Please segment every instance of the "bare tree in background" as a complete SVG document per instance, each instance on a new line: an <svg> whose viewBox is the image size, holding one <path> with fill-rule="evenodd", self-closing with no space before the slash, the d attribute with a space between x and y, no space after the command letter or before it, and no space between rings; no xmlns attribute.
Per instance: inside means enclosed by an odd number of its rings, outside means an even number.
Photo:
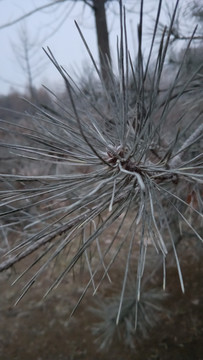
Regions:
<svg viewBox="0 0 203 360"><path fill-rule="evenodd" d="M26 84L28 88L30 97L35 103L38 103L38 99L37 94L34 87L34 81L42 72L45 66L45 62L44 59L40 59L38 53L36 49L37 40L33 40L31 39L27 28L24 22L19 29L18 35L19 37L19 44L12 42L12 47L18 63L20 67L26 78Z"/></svg>
<svg viewBox="0 0 203 360"><path fill-rule="evenodd" d="M93 0L93 7L95 19L97 37L97 41L99 52L100 64L102 76L105 81L107 79L106 64L106 58L109 59L109 63L111 64L111 59L108 32L106 15L105 7L105 3L109 0Z"/></svg>
<svg viewBox="0 0 203 360"><path fill-rule="evenodd" d="M109 41L109 36L107 24L106 7L106 3L113 0L55 0L57 1L52 1L45 5L39 6L17 18L0 26L0 30L7 27L11 26L33 15L38 12L40 12L48 8L53 8L54 11L54 6L60 6L65 3L69 3L83 2L92 9L95 19L96 30L97 38L97 42L99 54L101 75L103 78L104 82L106 82L107 76L107 62L111 65L111 59ZM61 26L65 20L66 20L73 8L67 12L63 21L61 21L59 26ZM22 39L22 42L27 42L28 44L28 39Z"/></svg>

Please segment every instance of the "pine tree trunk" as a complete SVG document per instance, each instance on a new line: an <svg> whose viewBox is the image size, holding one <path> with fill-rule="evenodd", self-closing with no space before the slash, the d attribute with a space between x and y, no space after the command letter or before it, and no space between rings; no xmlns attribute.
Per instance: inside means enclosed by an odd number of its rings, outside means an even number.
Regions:
<svg viewBox="0 0 203 360"><path fill-rule="evenodd" d="M108 0L93 0L93 5L95 17L97 40L99 52L100 65L102 77L107 86L108 79L107 81L107 60L108 58L110 65L111 63L110 49L109 42L109 37L108 32L106 15L105 4Z"/></svg>

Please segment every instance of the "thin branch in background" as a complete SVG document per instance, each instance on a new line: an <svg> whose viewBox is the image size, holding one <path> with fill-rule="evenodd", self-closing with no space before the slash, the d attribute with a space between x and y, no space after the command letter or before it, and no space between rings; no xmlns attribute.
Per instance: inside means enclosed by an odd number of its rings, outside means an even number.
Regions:
<svg viewBox="0 0 203 360"><path fill-rule="evenodd" d="M4 24L0 25L0 30L11 26L16 24L29 17L45 9L49 8L58 4L58 3L62 3L68 0L57 0L57 2L54 0L47 4L37 7L17 18Z"/></svg>

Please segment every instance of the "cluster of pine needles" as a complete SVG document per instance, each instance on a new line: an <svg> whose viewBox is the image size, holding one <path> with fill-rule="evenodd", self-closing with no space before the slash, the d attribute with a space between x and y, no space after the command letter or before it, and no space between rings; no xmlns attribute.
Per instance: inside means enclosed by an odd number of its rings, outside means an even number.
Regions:
<svg viewBox="0 0 203 360"><path fill-rule="evenodd" d="M104 280L110 281L116 259L122 254L123 277L119 299L114 319L117 324L123 316L122 311L125 301L125 293L129 276L133 276L135 283L133 300L135 327L137 323L137 309L140 301L141 287L148 248L154 248L159 257L163 274L163 288L166 288L166 257L169 252L174 252L181 288L184 293L184 284L176 248L181 229L185 226L202 241L198 228L202 218L201 186L202 182L202 165L201 142L203 131L201 123L201 112L185 123L186 110L172 120L175 108L183 96L191 96L193 89L192 85L200 72L200 67L184 82L181 76L186 57L194 36L196 29L192 33L179 67L169 85L164 97L160 103L160 84L164 71L178 4L177 0L171 19L170 26L163 29L159 35L159 21L162 4L160 0L158 6L155 24L147 59L143 55L143 1L141 1L140 14L137 37L138 41L137 58L135 62L131 57L128 48L125 11L120 3L120 35L117 47L117 73L115 74L107 58L106 65L106 79L102 78L101 73L78 25L76 25L95 69L95 88L100 89L94 93L82 90L59 63L49 48L44 50L56 69L64 80L67 92L67 99L62 101L55 93L47 89L53 97L53 109L33 104L35 116L27 114L26 126L1 119L1 131L8 135L12 133L16 142L1 142L0 146L15 154L17 160L31 164L30 169L39 169L39 174L4 173L0 174L0 180L2 248L6 254L1 260L0 271L4 271L31 254L37 254L33 261L18 277L15 282L38 265L38 269L24 286L17 302L21 299L42 274L61 254L65 254L65 265L46 292L45 296L63 280L75 267L81 258L85 260L90 277L86 287L73 311L73 313L90 286L92 286L94 295ZM105 241L107 232L114 228L114 233L109 241ZM135 264L135 257L137 261L135 273L131 273L131 263ZM166 139L166 129L173 127L170 137ZM12 240L6 241L6 234L11 234ZM46 169L57 169L50 174ZM91 249L95 252L92 260Z"/></svg>

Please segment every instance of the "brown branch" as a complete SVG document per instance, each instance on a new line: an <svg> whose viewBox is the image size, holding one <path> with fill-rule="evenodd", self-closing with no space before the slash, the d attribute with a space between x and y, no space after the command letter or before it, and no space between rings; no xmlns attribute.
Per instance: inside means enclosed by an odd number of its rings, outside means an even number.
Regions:
<svg viewBox="0 0 203 360"><path fill-rule="evenodd" d="M65 232L71 230L74 226L80 222L83 223L87 217L89 213L93 211L93 210L97 207L88 209L85 213L79 215L71 220L67 223L61 226L50 234L45 236L37 241L36 241L27 247L24 251L17 254L1 263L0 264L0 272L2 272L8 269L15 264L31 254L41 247L49 242L53 241L56 237L61 235ZM118 198L114 200L116 204L117 203L122 200L124 196L123 194L119 194Z"/></svg>
<svg viewBox="0 0 203 360"><path fill-rule="evenodd" d="M78 222L82 220L84 220L84 216L86 219L87 211L86 213L78 216L68 223L55 230L55 231L48 235L33 243L27 248L24 251L17 254L5 261L0 264L0 272L1 272L9 268L15 264L35 251L42 246L51 241L55 239L56 237L69 230Z"/></svg>

